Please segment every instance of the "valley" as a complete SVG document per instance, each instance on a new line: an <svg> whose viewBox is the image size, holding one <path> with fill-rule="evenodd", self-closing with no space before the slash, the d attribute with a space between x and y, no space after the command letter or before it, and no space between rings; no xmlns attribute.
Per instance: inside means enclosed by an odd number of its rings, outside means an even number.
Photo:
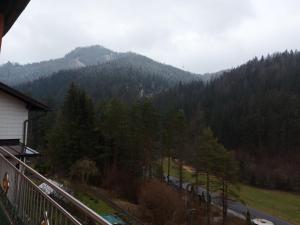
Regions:
<svg viewBox="0 0 300 225"><path fill-rule="evenodd" d="M59 59L27 65L1 65L0 70L0 79L27 94L44 102L52 107L53 111L44 116L34 113L30 117L39 119L32 121L28 138L30 145L40 150L43 156L33 164L42 172L62 177L68 174L77 179L84 179L85 185L97 186L111 191L132 204L151 204L140 201L149 201L147 192L141 195L139 189L148 183L144 180L159 180L166 171L166 162L159 164L161 157L177 158L177 167L172 163L171 176L182 177L181 180L208 186L211 192L223 190L225 196L233 191L237 199L262 215L272 215L294 224L299 224L298 212L299 208L299 157L297 136L300 132L300 128L297 122L300 118L298 72L300 72L300 57L298 52L277 53L266 58L254 59L238 67L202 77L155 61L135 53L116 53L100 46L93 46L84 48L78 48ZM108 206L100 200L92 198L89 193L79 192L78 198L99 213L115 214ZM199 222L204 218L202 214L213 214L206 203L205 207L199 207ZM209 169L211 177L207 184L206 176L199 175L196 182L193 167L201 174ZM144 213L158 213L145 208L141 216L147 223L149 218ZM25 76L16 83L11 78L17 77L19 72ZM160 187L172 196L178 195L166 187ZM186 162L191 167L178 168L181 162ZM161 184L148 182L156 188ZM64 67L56 66L60 61ZM244 207L242 211L243 217L246 212ZM223 210L223 220L227 216Z"/></svg>

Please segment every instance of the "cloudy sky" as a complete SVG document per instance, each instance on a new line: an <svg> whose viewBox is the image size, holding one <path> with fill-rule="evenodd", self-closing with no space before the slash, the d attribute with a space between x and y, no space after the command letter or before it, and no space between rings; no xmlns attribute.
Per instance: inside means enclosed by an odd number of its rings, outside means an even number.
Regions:
<svg viewBox="0 0 300 225"><path fill-rule="evenodd" d="M161 62L173 65L190 71L199 73L212 72L236 66L254 57L289 49L300 49L300 0L294 0L142 0L32 0L8 35L4 38L0 63L8 61L26 63L61 57L66 53L76 47L99 44L116 51L132 51L143 54Z"/></svg>

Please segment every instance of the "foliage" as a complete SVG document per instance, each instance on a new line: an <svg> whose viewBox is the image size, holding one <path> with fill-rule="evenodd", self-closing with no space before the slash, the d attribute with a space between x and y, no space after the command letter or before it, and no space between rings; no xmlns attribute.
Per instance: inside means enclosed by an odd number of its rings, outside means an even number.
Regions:
<svg viewBox="0 0 300 225"><path fill-rule="evenodd" d="M179 193L175 190L165 184L158 181L153 180L149 181L142 186L141 191L139 195L139 202L142 207L144 211L143 213L145 217L147 217L150 223L159 225L176 224L181 224L184 218L184 203Z"/></svg>
<svg viewBox="0 0 300 225"><path fill-rule="evenodd" d="M91 177L97 175L98 171L98 169L95 162L87 159L81 159L77 161L71 167L71 171L70 173L73 178L79 178L83 184L87 184L90 178Z"/></svg>
<svg viewBox="0 0 300 225"><path fill-rule="evenodd" d="M91 100L73 84L71 84L70 88L65 98L64 104L59 113L55 124L49 136L49 149L48 153L51 163L56 171L68 171L74 162L85 157L89 157L92 153L92 151L95 147L94 122L95 122L93 105Z"/></svg>
<svg viewBox="0 0 300 225"><path fill-rule="evenodd" d="M296 181L300 175L299 164L300 156L299 152L300 118L299 100L300 96L300 52L283 52L259 59L255 58L243 65L225 72L222 76L214 79L206 84L202 82L193 82L186 84L180 84L166 92L162 93L155 98L154 103L164 113L171 108L183 109L188 121L192 121L200 115L204 114L204 123L211 128L222 144L228 149L234 149L240 162L241 176L243 180L258 186L291 190L300 190L300 183Z"/></svg>

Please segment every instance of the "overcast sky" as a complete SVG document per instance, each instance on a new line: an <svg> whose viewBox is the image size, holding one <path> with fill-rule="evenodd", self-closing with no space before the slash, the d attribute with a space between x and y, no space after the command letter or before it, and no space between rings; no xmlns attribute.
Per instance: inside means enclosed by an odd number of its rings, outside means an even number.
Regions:
<svg viewBox="0 0 300 225"><path fill-rule="evenodd" d="M33 62L61 57L75 47L99 44L116 51L133 51L145 55L161 62L173 65L194 72L200 73L211 72L234 67L254 57L280 51L300 49L300 0L295 0L32 0L13 28L4 39L0 63L9 61L23 63Z"/></svg>

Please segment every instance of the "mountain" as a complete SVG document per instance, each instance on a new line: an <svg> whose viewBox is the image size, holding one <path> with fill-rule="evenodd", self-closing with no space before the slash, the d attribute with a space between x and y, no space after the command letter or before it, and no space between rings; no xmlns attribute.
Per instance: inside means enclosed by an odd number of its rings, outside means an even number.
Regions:
<svg viewBox="0 0 300 225"><path fill-rule="evenodd" d="M60 103L67 89L71 82L75 83L80 87L84 89L96 100L103 100L109 98L117 97L127 101L132 101L138 98L152 96L166 90L180 82L185 83L195 80L200 80L202 76L181 70L172 66L160 63L142 55L130 52L122 53L117 53L100 46L92 46L90 47L78 48L67 54L62 58L23 66L16 64L7 64L0 67L0 79L5 82L16 86L23 91L30 93L34 96L41 99L51 96Z"/></svg>
<svg viewBox="0 0 300 225"><path fill-rule="evenodd" d="M111 61L118 60L118 63L125 65L131 65L135 67L139 67L146 72L156 73L168 79L175 81L180 81L187 82L195 79L199 79L199 76L176 68L171 66L156 62L144 56L129 52L125 53L118 53L98 45L94 46L77 48L61 58L35 63L23 65L8 62L0 67L0 81L13 86L36 80L43 77L47 77L61 70L71 70L94 65L99 65Z"/></svg>
<svg viewBox="0 0 300 225"><path fill-rule="evenodd" d="M109 50L101 46L90 46L92 47L81 48L77 48L64 56L64 57L56 59L23 65L8 62L0 67L0 81L5 83L9 85L17 85L26 82L35 80L41 77L46 77L58 71L63 70L74 69L84 67L90 65L100 64L108 61L118 57L119 54Z"/></svg>
<svg viewBox="0 0 300 225"><path fill-rule="evenodd" d="M50 96L56 103L61 103L71 83L74 83L89 94L95 101L107 100L113 98L118 98L128 102L132 102L140 98L152 96L168 89L176 84L176 80L170 79L161 75L160 71L152 72L156 69L151 70L146 67L142 67L131 64L125 59L110 61L103 64L93 66L89 66L78 69L70 70L63 70L53 74L53 75L30 82L18 85L17 88L24 92L29 93L34 97L40 99L48 99Z"/></svg>
<svg viewBox="0 0 300 225"><path fill-rule="evenodd" d="M202 78L202 77L203 76L184 71L175 67L157 62L147 57L134 53L128 52L130 53L123 53L122 56L115 60L116 64L123 66L128 66L137 68L141 71L147 73L152 73L160 76L171 82L175 83L182 82L184 83L189 82L194 80L198 80Z"/></svg>
<svg viewBox="0 0 300 225"><path fill-rule="evenodd" d="M84 66L66 70L61 70L52 74L17 86L21 90L39 99L54 99L57 103L61 103L69 86L73 82L87 93L96 102L100 102L115 98L131 103L139 99L151 97L156 108L164 114L176 109L183 111L189 124L196 126L201 122L201 126L209 126L224 146L228 149L234 151L240 163L242 179L252 184L270 188L281 188L300 191L300 185L298 179L300 175L300 150L300 56L300 52L289 52L277 53L260 59L255 58L236 68L206 75L206 79L202 79L197 75L163 64L154 61L146 57L133 53L115 53L107 52L103 54L105 60L95 60L91 66L86 64L96 57L89 59L89 49L83 48L73 52L63 58L78 59ZM192 135L199 135L195 131ZM86 50L86 54L81 53ZM99 55L96 51L95 55Z"/></svg>

